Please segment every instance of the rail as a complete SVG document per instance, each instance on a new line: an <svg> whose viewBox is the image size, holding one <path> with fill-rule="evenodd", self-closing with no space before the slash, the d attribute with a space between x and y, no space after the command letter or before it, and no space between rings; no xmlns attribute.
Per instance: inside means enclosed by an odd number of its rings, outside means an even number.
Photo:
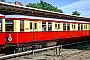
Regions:
<svg viewBox="0 0 90 60"><path fill-rule="evenodd" d="M24 52L12 54L3 56L0 56L0 60L4 59L8 59L16 57L23 56L28 54L33 53L33 56L35 52L38 52L51 49L58 48L60 48L60 44L59 46L56 46L45 48L33 50Z"/></svg>

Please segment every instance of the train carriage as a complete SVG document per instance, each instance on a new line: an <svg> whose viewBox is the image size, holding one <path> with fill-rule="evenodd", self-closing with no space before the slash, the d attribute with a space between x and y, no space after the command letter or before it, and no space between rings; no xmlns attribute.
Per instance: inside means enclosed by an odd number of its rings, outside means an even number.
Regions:
<svg viewBox="0 0 90 60"><path fill-rule="evenodd" d="M2 13L7 14L8 10L10 10L10 14L24 14L24 15L5 15L5 16L1 14L0 15L0 37L1 39L0 44L0 48L5 47L3 46L7 47L7 49L3 51L13 51L13 53L15 49L15 52L19 52L27 50L29 50L29 48L35 46L39 48L61 44L73 43L74 41L74 43L79 42L85 40L90 40L89 38L90 36L90 18L80 17L81 16L68 15L61 13L55 12L44 10L33 8L26 7L22 6L13 5L5 3L0 3L1 6L0 7L3 8L3 9L1 11ZM44 16L42 17L35 17L37 16ZM24 16L26 15L30 15L28 16ZM4 8L4 10L5 10L7 11L3 11ZM14 46L14 50L13 48ZM13 13L12 12L13 10ZM47 17L49 18L46 18ZM86 22L87 21L89 22ZM11 50L8 50L9 49Z"/></svg>
<svg viewBox="0 0 90 60"><path fill-rule="evenodd" d="M75 42L86 40L88 40L90 35L89 32L90 31L89 26L90 28L89 22L81 21L70 20L60 19L50 18L40 17L32 16L16 15L6 15L5 18L6 19L5 23L6 33L6 37L8 37L8 40L9 44L13 45L17 45L19 46L35 43L39 44L41 43L45 45L45 47L48 43L48 45L52 44L50 45L55 45L59 43L59 44L63 44Z"/></svg>

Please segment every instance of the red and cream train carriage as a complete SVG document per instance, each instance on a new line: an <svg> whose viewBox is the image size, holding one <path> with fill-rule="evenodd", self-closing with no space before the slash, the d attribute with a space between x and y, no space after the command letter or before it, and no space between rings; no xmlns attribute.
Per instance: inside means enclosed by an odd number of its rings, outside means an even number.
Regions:
<svg viewBox="0 0 90 60"><path fill-rule="evenodd" d="M90 34L90 21L89 23L90 18L80 17L69 15L62 14L57 12L55 12L44 10L33 8L26 7L22 6L13 5L5 3L1 3L0 1L0 5L3 5L1 6L0 7L2 8L1 12L6 12L8 11L3 11L3 9L6 10L8 9L9 11L14 12L10 14L16 13L15 14L19 13L22 14L29 15L31 16L17 15L6 15L4 20L4 16L2 15L0 15L0 32L1 30L0 35L1 40L0 42L0 46L7 45L14 46L18 46L18 47L22 46L23 48L23 45L32 45L33 43L37 44L38 42L38 45L47 45L47 44L49 45L53 43L55 44L53 45L57 44L57 42L61 44L68 43L76 42L85 40L89 40ZM42 16L43 14L43 17L34 17L37 16ZM46 17L54 17L52 18L44 18ZM54 19L56 18L63 18L61 19ZM76 19L74 20L68 20L70 19ZM79 20L83 20L81 21L77 21L77 19ZM88 22L84 22L87 20L88 20ZM11 46L10 48L12 49Z"/></svg>
<svg viewBox="0 0 90 60"><path fill-rule="evenodd" d="M89 22L81 21L70 20L60 19L51 18L39 17L32 16L16 15L7 15L5 16L6 22L5 21L6 33L7 31L6 36L7 38L8 36L9 44L14 45L20 45L24 44L25 46L25 43L29 44L37 42L35 43L45 42L43 43L47 42L48 44L52 41L53 43L57 44L58 41L61 44L67 43L76 42L84 40L88 40L90 35L89 30L90 32L90 30L89 26L90 28ZM10 37L10 41L9 39Z"/></svg>

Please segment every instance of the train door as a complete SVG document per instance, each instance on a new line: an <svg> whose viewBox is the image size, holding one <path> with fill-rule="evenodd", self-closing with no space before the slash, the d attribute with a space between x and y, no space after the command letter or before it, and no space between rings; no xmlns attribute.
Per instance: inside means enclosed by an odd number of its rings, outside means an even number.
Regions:
<svg viewBox="0 0 90 60"><path fill-rule="evenodd" d="M30 31L35 32L36 31L37 33L38 29L38 22L36 21L30 21Z"/></svg>
<svg viewBox="0 0 90 60"><path fill-rule="evenodd" d="M6 41L8 43L12 41L11 35L12 35L13 30L14 32L14 24L13 20L5 20L5 26L6 38L7 38ZM10 37L11 39L7 39Z"/></svg>
<svg viewBox="0 0 90 60"><path fill-rule="evenodd" d="M37 21L30 21L30 31L32 34L32 40L33 42L38 40L38 36L39 26L39 22Z"/></svg>
<svg viewBox="0 0 90 60"><path fill-rule="evenodd" d="M83 24L83 29L84 35L86 38L87 40L88 38L87 39L88 34L88 30L87 26L88 28L87 24Z"/></svg>

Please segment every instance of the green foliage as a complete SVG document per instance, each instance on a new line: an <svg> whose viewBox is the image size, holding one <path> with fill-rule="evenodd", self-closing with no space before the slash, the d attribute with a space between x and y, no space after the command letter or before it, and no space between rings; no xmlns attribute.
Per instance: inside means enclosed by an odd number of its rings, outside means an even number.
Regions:
<svg viewBox="0 0 90 60"><path fill-rule="evenodd" d="M63 11L62 10L57 8L57 7L52 6L52 4L50 4L46 2L45 2L42 0L39 1L41 2L37 3L30 3L25 6L30 7L41 9L52 11L63 13Z"/></svg>
<svg viewBox="0 0 90 60"><path fill-rule="evenodd" d="M72 12L72 15L75 15L80 16L81 13L77 12L79 11L76 11Z"/></svg>
<svg viewBox="0 0 90 60"><path fill-rule="evenodd" d="M5 2L5 0L0 0L0 2Z"/></svg>

